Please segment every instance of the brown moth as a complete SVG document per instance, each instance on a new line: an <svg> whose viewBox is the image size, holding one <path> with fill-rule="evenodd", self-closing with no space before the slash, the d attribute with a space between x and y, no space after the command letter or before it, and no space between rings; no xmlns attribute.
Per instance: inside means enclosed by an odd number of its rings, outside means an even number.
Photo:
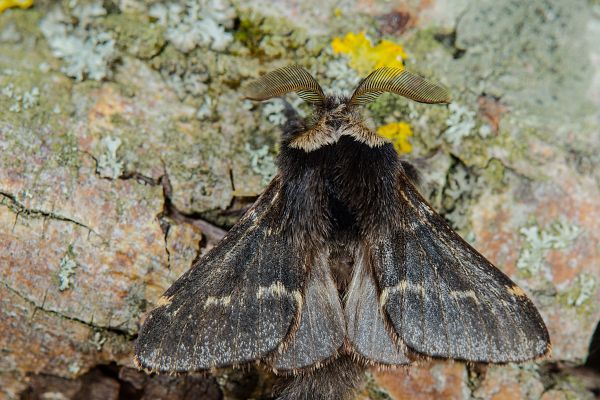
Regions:
<svg viewBox="0 0 600 400"><path fill-rule="evenodd" d="M388 91L424 103L449 103L447 90L401 68L379 68L362 81L350 98L326 96L317 81L301 67L291 66L271 72L246 87L247 98L260 101L294 92L315 108L310 119L291 118L284 130L278 162L279 172L259 198L222 241L197 262L167 290L141 328L136 347L136 364L151 371L166 372L202 371L254 363L288 377L278 395L283 399L334 399L351 397L366 366L388 367L407 364L424 357L444 358L481 363L521 362L542 356L550 352L549 336L541 316L522 290L460 237L417 191L413 182L414 167L400 160L392 145L364 124L359 108Z"/></svg>

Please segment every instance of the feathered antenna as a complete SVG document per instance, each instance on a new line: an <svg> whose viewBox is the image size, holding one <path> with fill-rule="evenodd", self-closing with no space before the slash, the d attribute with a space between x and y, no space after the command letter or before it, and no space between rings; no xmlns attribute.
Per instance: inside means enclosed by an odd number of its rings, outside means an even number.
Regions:
<svg viewBox="0 0 600 400"><path fill-rule="evenodd" d="M404 69L392 67L384 67L374 71L362 80L354 92L348 104L353 105L363 105L373 101L384 92L389 92L401 95L415 101L423 103L450 103L450 96L447 90L443 87L427 80L418 75L409 72Z"/></svg>
<svg viewBox="0 0 600 400"><path fill-rule="evenodd" d="M297 65L291 65L273 71L250 83L244 90L246 99L261 101L280 96L290 92L295 92L305 101L312 104L322 104L325 99L325 96L321 87L313 76L301 67Z"/></svg>

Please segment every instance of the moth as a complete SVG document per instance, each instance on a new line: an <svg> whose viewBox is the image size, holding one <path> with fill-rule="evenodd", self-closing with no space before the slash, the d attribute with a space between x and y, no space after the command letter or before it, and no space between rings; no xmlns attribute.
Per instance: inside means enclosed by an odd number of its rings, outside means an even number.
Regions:
<svg viewBox="0 0 600 400"><path fill-rule="evenodd" d="M288 66L269 73L246 87L247 98L260 101L295 92L315 110L310 118L291 117L283 131L277 174L258 199L221 242L200 259L166 291L141 328L134 352L137 366L156 372L207 371L256 363L287 378L279 398L299 399L342 398L350 396L367 366L389 367L408 364L421 358L444 358L479 363L519 362L544 356L550 349L549 335L541 317L523 290L455 233L444 219L436 213L415 187L413 166L400 160L392 145L367 127L360 109L386 91L423 103L449 103L447 90L401 68L379 68L359 83L351 97L327 96L313 76L299 66Z"/></svg>

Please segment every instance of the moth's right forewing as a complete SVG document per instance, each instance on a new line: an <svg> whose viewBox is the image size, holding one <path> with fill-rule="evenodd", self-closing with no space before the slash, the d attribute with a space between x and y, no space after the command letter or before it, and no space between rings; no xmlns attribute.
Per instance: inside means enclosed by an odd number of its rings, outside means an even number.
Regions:
<svg viewBox="0 0 600 400"><path fill-rule="evenodd" d="M550 348L549 336L543 321L534 305L519 287L456 234L419 194L406 176L401 174L399 219L396 228L372 245L372 252L374 256L375 274L380 292L380 302L399 337L411 350L429 356L458 359L467 361L500 363L525 361L547 354Z"/></svg>
<svg viewBox="0 0 600 400"><path fill-rule="evenodd" d="M277 176L255 204L223 240L168 289L159 303L159 307L150 313L141 329L136 346L136 359L140 366L155 371L195 371L241 364L260 359L275 351L288 333L300 309L302 299L300 291L303 285L304 273L304 264L298 251L293 250L285 239L275 233L281 222L281 185Z"/></svg>

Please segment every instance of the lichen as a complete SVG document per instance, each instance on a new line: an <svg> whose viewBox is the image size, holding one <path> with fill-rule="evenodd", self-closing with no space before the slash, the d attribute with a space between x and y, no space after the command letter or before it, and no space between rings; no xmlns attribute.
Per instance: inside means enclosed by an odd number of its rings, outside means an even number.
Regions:
<svg viewBox="0 0 600 400"><path fill-rule="evenodd" d="M72 287L73 287L74 282L73 278L78 267L78 265L75 259L75 255L72 246L69 246L67 251L60 261L59 268L58 276L59 282L59 291L64 291Z"/></svg>
<svg viewBox="0 0 600 400"><path fill-rule="evenodd" d="M11 82L0 90L0 94L12 100L12 104L8 108L9 111L16 113L32 108L38 105L39 101L39 88L36 86L32 87L29 91L19 92Z"/></svg>
<svg viewBox="0 0 600 400"><path fill-rule="evenodd" d="M412 145L408 139L414 135L411 126L405 122L396 122L381 126L377 130L377 134L388 139L393 143L394 147L399 154L406 154L412 152Z"/></svg>
<svg viewBox="0 0 600 400"><path fill-rule="evenodd" d="M304 65L320 65L314 56L320 55L321 49L327 45L324 38L315 37L310 35L291 21L285 18L279 18L269 15L265 15L253 9L241 8L240 13L240 22L234 34L235 40L243 46L243 50L235 49L236 54L245 55L249 54L262 60L287 59L293 54L294 62Z"/></svg>
<svg viewBox="0 0 600 400"><path fill-rule="evenodd" d="M18 7L23 9L31 7L33 4L33 0L0 0L0 13L9 8L16 7Z"/></svg>
<svg viewBox="0 0 600 400"><path fill-rule="evenodd" d="M575 307L579 307L583 305L591 298L595 291L596 285L596 277L586 273L582 273L577 276L569 287L568 291L566 293L566 302L567 304Z"/></svg>
<svg viewBox="0 0 600 400"><path fill-rule="evenodd" d="M325 75L329 84L329 88L339 95L345 96L349 96L352 90L354 90L362 78L354 69L350 68L346 60L342 59L334 59L326 64Z"/></svg>
<svg viewBox="0 0 600 400"><path fill-rule="evenodd" d="M212 115L213 111L213 102L211 97L205 94L203 103L201 104L196 113L196 117L197 119L202 120L206 119Z"/></svg>
<svg viewBox="0 0 600 400"><path fill-rule="evenodd" d="M269 146L265 145L257 149L251 148L249 144L245 144L245 148L250 157L250 164L252 171L256 173L262 177L262 185L266 186L277 173L277 168L274 157L269 153Z"/></svg>
<svg viewBox="0 0 600 400"><path fill-rule="evenodd" d="M345 54L348 58L348 63L350 67L357 71L360 75L365 76L374 70L381 67L393 67L404 68L403 60L408 57L402 46L388 40L382 40L375 46L364 32L357 33L349 32L343 37L335 37L331 43L332 49L334 54Z"/></svg>
<svg viewBox="0 0 600 400"><path fill-rule="evenodd" d="M542 272L546 255L549 250L554 249L563 249L569 247L577 238L581 234L581 229L576 225L564 220L552 222L547 228L541 228L536 225L531 225L523 227L519 230L525 242L517 262L517 267L520 272L526 276L538 276ZM548 274L552 271L546 271Z"/></svg>
<svg viewBox="0 0 600 400"><path fill-rule="evenodd" d="M103 138L101 142L105 148L105 152L98 157L97 164L97 173L102 177L112 179L116 179L123 174L123 162L120 161L117 156L117 151L121 144L121 139L108 136Z"/></svg>
<svg viewBox="0 0 600 400"><path fill-rule="evenodd" d="M273 99L264 103L262 108L262 112L266 119L270 122L275 125L281 126L286 123L286 118L284 114L285 107L284 103L282 99Z"/></svg>
<svg viewBox="0 0 600 400"><path fill-rule="evenodd" d="M89 341L90 344L98 351L102 350L102 348L107 339L102 333L102 332L96 330L96 331L93 332L92 336Z"/></svg>
<svg viewBox="0 0 600 400"><path fill-rule="evenodd" d="M106 15L106 11L99 2L90 4L76 5L71 11L77 22L73 23L70 16L66 15L59 6L55 6L40 23L40 28L46 39L54 56L62 59L65 63L61 70L67 75L79 81L86 79L101 80L111 76L111 67L118 57L118 53L115 47L115 41L110 33L94 27L93 22L98 18Z"/></svg>
<svg viewBox="0 0 600 400"><path fill-rule="evenodd" d="M370 399L375 400L391 400L393 399L387 391L378 385L371 373L367 373L366 385L365 386L365 391L368 395Z"/></svg>
<svg viewBox="0 0 600 400"><path fill-rule="evenodd" d="M148 17L139 13L131 14L125 12L120 14L109 14L105 18L98 22L98 25L110 32L113 36L119 49L123 50L135 57L147 60L157 55L165 45L164 30L163 26L150 22Z"/></svg>
<svg viewBox="0 0 600 400"><path fill-rule="evenodd" d="M224 51L233 40L233 35L225 30L232 28L235 16L235 11L228 0L204 0L200 1L188 0L182 4L172 3L159 3L152 6L149 12L152 17L156 18L158 23L166 28L165 36L168 41L180 51L186 53L198 47L209 47L216 51Z"/></svg>
<svg viewBox="0 0 600 400"><path fill-rule="evenodd" d="M479 176L472 174L462 163L458 162L449 170L445 187L443 191L442 206L444 217L451 222L453 227L460 230L468 226L468 218L469 204L468 200L476 196L480 189L479 182Z"/></svg>
<svg viewBox="0 0 600 400"><path fill-rule="evenodd" d="M476 115L474 111L470 110L465 106L455 103L451 103L449 106L450 115L446 121L447 128L443 133L444 138L450 143L455 146L460 145L464 137L471 135L476 125L475 120Z"/></svg>

